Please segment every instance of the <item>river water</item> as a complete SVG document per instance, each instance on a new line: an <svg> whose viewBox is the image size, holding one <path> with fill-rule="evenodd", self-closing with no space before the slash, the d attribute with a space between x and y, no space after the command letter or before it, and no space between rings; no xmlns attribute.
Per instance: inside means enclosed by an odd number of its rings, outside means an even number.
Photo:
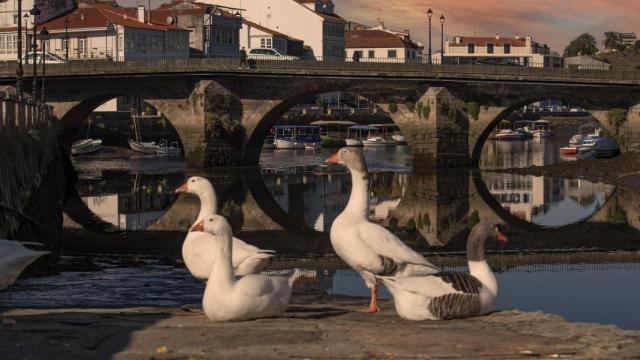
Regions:
<svg viewBox="0 0 640 360"><path fill-rule="evenodd" d="M278 251L280 255L268 269L269 273L280 274L294 267L301 268L306 274L295 291L325 291L332 294L367 296L368 292L360 278L332 255L328 235L331 223L347 204L351 178L344 170L327 168L323 161L335 150L324 149L316 151L263 150L259 169L194 170L186 168L181 159L123 155L119 152L76 158L74 163L80 178L77 189L87 207L107 223L127 232L126 241L120 241L106 253L96 253L71 244L61 262L62 273L53 276L23 279L0 295L0 307L29 306L49 307L66 306L177 306L200 302L203 285L192 278L181 263L179 245L186 229L197 213L197 202L190 196L175 197L173 190L189 176L196 174L208 177L217 188L220 212L228 217L237 236L251 243ZM640 313L634 310L640 301L640 289L633 285L640 274L640 193L584 180L525 176L494 172L461 170L420 173L412 171L410 148L398 146L364 150L371 174L371 219L388 228L404 241L447 270L465 271L464 247L469 228L480 218L508 224L510 240L507 247L488 243L489 260L500 284L499 309L539 310L559 314L570 320L615 324L623 328L640 329ZM562 161L556 153L563 140L550 139L521 142L487 142L480 167L488 169L541 165ZM77 219L67 216L64 223L75 242L95 242L90 231L80 229ZM390 297L383 288L381 296Z"/></svg>

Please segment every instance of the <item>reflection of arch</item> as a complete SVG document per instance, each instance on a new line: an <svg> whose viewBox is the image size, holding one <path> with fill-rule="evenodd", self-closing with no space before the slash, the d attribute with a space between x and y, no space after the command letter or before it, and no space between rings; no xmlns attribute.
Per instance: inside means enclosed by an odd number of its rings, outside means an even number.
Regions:
<svg viewBox="0 0 640 360"><path fill-rule="evenodd" d="M305 100L318 95L330 92L339 91L356 95L372 100L368 97L359 93L357 90L353 90L346 86L326 86L328 87L304 92L289 97L279 103L266 113L257 123L251 134L249 134L245 148L245 156L244 163L249 164L258 164L263 144L271 128L289 109ZM376 110L388 115L383 109L376 105ZM390 120L393 117L389 116Z"/></svg>
<svg viewBox="0 0 640 360"><path fill-rule="evenodd" d="M575 223L555 228L548 228L522 219L512 214L502 206L490 192L481 176L481 171L475 171L472 173L473 183L476 191L480 196L484 203L493 213L500 220L506 224L525 231L540 232L563 231L572 228L577 228L585 223L589 222L594 218L601 218L600 213L608 210L607 204L616 197L617 186L611 193L599 209L588 217L581 220Z"/></svg>
<svg viewBox="0 0 640 360"><path fill-rule="evenodd" d="M59 139L65 146L67 148L69 148L82 124L93 111L101 105L112 99L133 94L115 93L107 93L105 94L97 95L86 98L74 105L62 115L59 121L62 125L63 129ZM161 109L156 109L169 121L170 130L178 134L180 144L180 148L184 150L183 139L172 122Z"/></svg>
<svg viewBox="0 0 640 360"><path fill-rule="evenodd" d="M556 100L560 100L566 103L574 104L584 108L597 122L611 134L615 137L615 133L609 126L609 124L603 123L601 119L593 116L593 109L588 109L587 101L576 100L569 95L563 94L554 94L549 96L531 95L512 104L499 113L492 121L485 125L477 139L475 141L475 145L471 154L471 163L473 167L479 167L480 159L484 145L487 139L499 123L517 110L527 105L537 102L546 100L550 98Z"/></svg>

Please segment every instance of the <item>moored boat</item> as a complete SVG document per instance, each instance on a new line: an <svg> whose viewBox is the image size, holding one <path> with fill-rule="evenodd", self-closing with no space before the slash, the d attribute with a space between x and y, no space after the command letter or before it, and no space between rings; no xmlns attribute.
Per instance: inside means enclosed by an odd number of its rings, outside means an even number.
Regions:
<svg viewBox="0 0 640 360"><path fill-rule="evenodd" d="M177 141L172 142L169 144L167 140L163 139L160 143L160 144L156 149L156 154L161 155L177 155L181 154L181 150Z"/></svg>
<svg viewBox="0 0 640 360"><path fill-rule="evenodd" d="M71 150L72 155L78 155L94 153L98 151L102 148L102 139L94 139L88 138L86 139L80 140L73 143Z"/></svg>
<svg viewBox="0 0 640 360"><path fill-rule="evenodd" d="M536 138L547 138L551 136L552 135L550 127L549 122L545 120L538 120L533 122L533 137Z"/></svg>
<svg viewBox="0 0 640 360"><path fill-rule="evenodd" d="M391 146L395 146L396 142L392 140L386 140L383 138L378 136L376 137L372 137L362 141L363 146L366 147L372 147Z"/></svg>
<svg viewBox="0 0 640 360"><path fill-rule="evenodd" d="M517 140L521 140L525 139L525 135L523 133L509 129L502 129L496 134L495 139L498 140L506 141Z"/></svg>
<svg viewBox="0 0 640 360"><path fill-rule="evenodd" d="M604 158L616 156L620 153L619 147L617 143L614 139L604 138L598 141L593 148L593 152L595 157L600 158Z"/></svg>
<svg viewBox="0 0 640 360"><path fill-rule="evenodd" d="M142 142L136 141L132 139L128 139L128 142L131 150L142 153L151 154L155 154L158 147L158 145L154 142Z"/></svg>
<svg viewBox="0 0 640 360"><path fill-rule="evenodd" d="M350 138L346 138L345 141L346 146L359 147L363 146L363 144L361 140L360 139Z"/></svg>
<svg viewBox="0 0 640 360"><path fill-rule="evenodd" d="M321 146L322 142L320 134L320 129L318 126L310 125L278 125L273 127L274 139L274 143L277 149L305 149L307 144L312 147Z"/></svg>

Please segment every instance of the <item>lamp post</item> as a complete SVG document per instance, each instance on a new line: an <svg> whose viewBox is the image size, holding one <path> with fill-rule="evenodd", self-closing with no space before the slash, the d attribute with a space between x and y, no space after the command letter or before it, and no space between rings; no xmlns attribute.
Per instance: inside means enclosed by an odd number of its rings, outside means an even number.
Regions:
<svg viewBox="0 0 640 360"><path fill-rule="evenodd" d="M431 20L433 15L433 11L429 8L427 12L428 20L428 28L429 26L428 35L428 63L432 65L432 33Z"/></svg>
<svg viewBox="0 0 640 360"><path fill-rule="evenodd" d="M20 18L22 11L22 0L17 0L17 5L18 19L17 30L18 34L17 43L17 56L16 79L16 89L18 100L22 100L23 96L23 83L22 50L22 31L21 27L22 24Z"/></svg>
<svg viewBox="0 0 640 360"><path fill-rule="evenodd" d="M111 22L108 20L106 24L105 33L105 59L108 60L108 53L107 55L108 47L108 31L110 27Z"/></svg>
<svg viewBox="0 0 640 360"><path fill-rule="evenodd" d="M33 40L32 44L33 62L33 73L32 75L33 79L32 86L32 94L34 102L37 102L38 98L37 93L37 65L36 56L37 44L36 40L37 36L37 15L39 15L40 11L37 6L37 1L34 1L33 7L29 12L33 17Z"/></svg>
<svg viewBox="0 0 640 360"><path fill-rule="evenodd" d="M47 29L43 28L40 33L41 39L41 45L43 54L41 58L42 64L42 69L41 92L41 99L42 105L46 103L45 79L46 75L46 62L47 46L49 39L49 33Z"/></svg>
<svg viewBox="0 0 640 360"><path fill-rule="evenodd" d="M442 14L440 18L441 28L441 65L444 61L444 30L445 16Z"/></svg>
<svg viewBox="0 0 640 360"><path fill-rule="evenodd" d="M29 13L25 13L23 16L24 20L24 37L25 41L27 41L28 35L28 27L29 17ZM25 52L24 61L25 59L25 64L28 64L28 55L27 57L28 51L28 46L26 43L24 47Z"/></svg>
<svg viewBox="0 0 640 360"><path fill-rule="evenodd" d="M64 20L65 30L65 44L65 60L68 60L69 56L69 47L68 28L69 20L66 16Z"/></svg>

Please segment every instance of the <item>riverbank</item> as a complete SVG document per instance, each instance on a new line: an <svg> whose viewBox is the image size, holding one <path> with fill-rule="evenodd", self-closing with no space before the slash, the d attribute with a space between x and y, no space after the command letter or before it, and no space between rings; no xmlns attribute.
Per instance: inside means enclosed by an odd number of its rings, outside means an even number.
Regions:
<svg viewBox="0 0 640 360"><path fill-rule="evenodd" d="M49 359L54 358L77 359L179 359L234 358L243 359L324 358L467 358L486 359L507 358L512 359L537 357L548 358L636 358L640 356L640 331L623 331L613 326L596 324L570 323L557 316L539 312L503 311L481 317L463 320L411 322L398 318L391 302L381 301L381 312L374 315L352 312L365 304L367 299L313 293L295 296L284 318L260 320L236 323L214 323L207 320L199 306L187 306L180 308L81 308L0 310L0 346L4 359Z"/></svg>
<svg viewBox="0 0 640 360"><path fill-rule="evenodd" d="M640 190L640 154L629 152L610 159L601 159L569 161L541 166L533 166L522 168L496 169L490 171L499 172L505 172L523 175L544 176L574 179L583 179L592 182L603 182L609 184L626 187L636 190Z"/></svg>

